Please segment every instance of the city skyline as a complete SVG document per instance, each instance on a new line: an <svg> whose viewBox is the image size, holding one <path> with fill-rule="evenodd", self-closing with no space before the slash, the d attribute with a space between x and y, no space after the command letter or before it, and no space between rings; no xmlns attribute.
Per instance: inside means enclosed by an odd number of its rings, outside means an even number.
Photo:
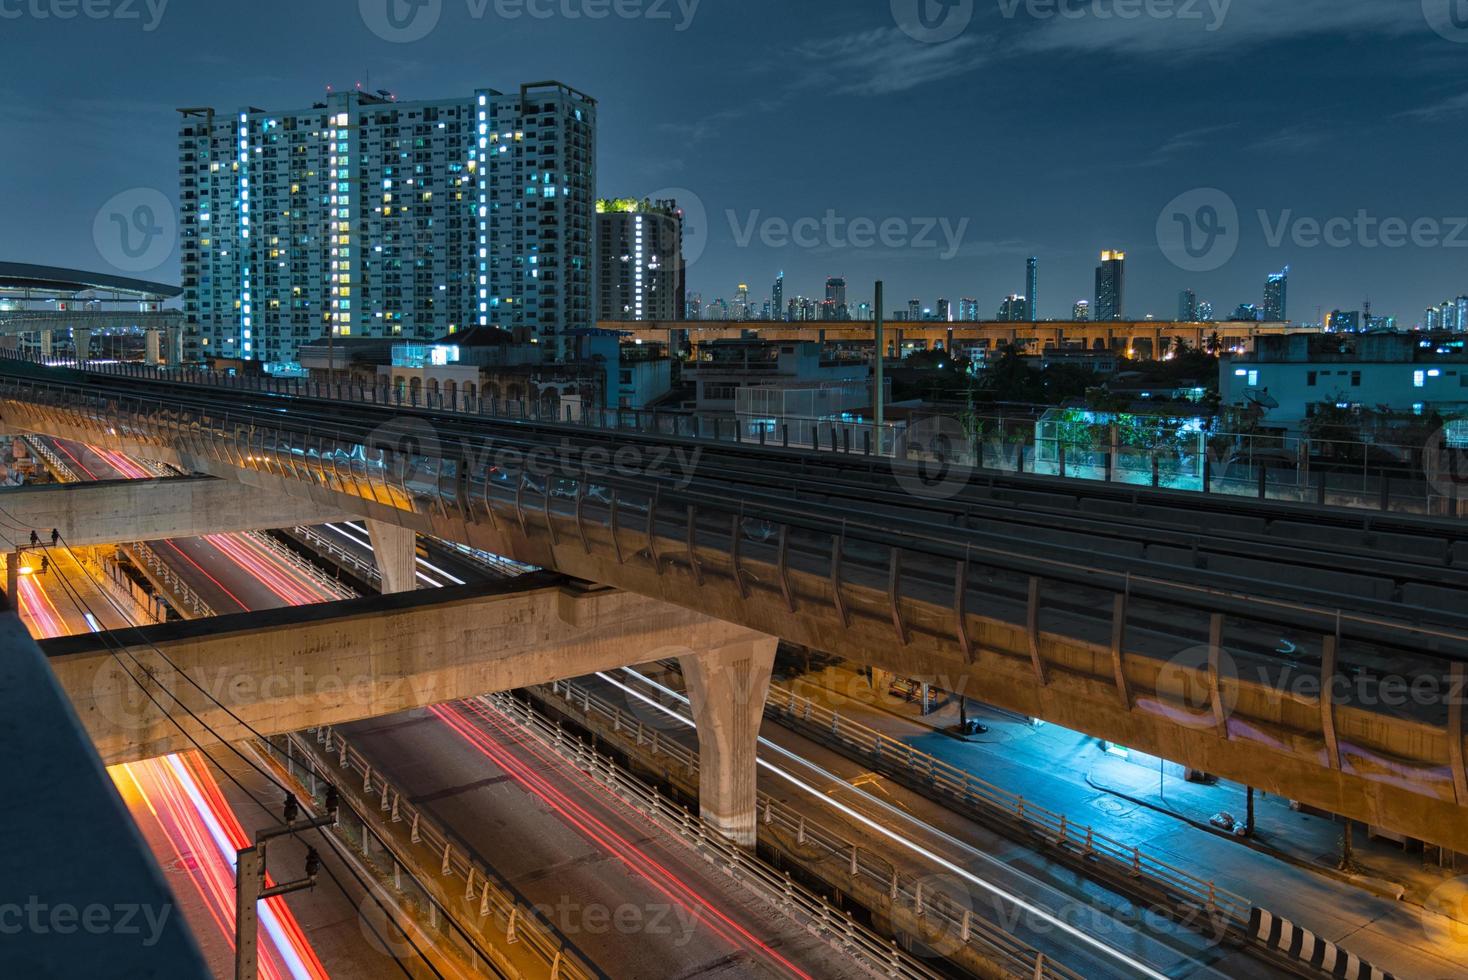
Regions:
<svg viewBox="0 0 1468 980"><path fill-rule="evenodd" d="M853 284L883 279L903 294L997 299L1025 288L1013 269L1028 256L1042 257L1046 285L1037 314L1053 319L1086 294L1097 248L1107 243L1128 250L1130 315L1169 316L1180 290L1191 287L1225 311L1257 296L1261 271L1291 265L1293 317L1364 305L1414 323L1426 308L1468 292L1451 149L1468 101L1435 71L1462 52L1428 25L1415 5L1359 4L1343 19L1311 0L1283 15L1267 4L1237 0L1216 32L1145 19L1131 23L1125 43L1112 46L1104 24L1047 22L976 7L972 24L944 43L922 43L895 27L887 3L823 13L772 5L751 12L701 4L691 21L558 19L555 45L540 43L536 18L480 17L448 4L437 29L408 44L382 38L352 4L299 8L268 0L238 25L221 10L169 7L158 24L24 18L6 23L15 43L3 112L13 139L53 150L0 161L0 174L18 193L1 228L8 256L80 268L115 265L92 244L92 222L109 198L139 187L175 196L175 108L197 104L290 106L328 86L386 88L409 100L471 90L484 79L476 52L488 38L496 42L495 78L560 78L600 101L599 192L694 197L706 218L689 276L692 290L783 267L791 282L817 282L838 266ZM1154 230L1170 199L1202 188L1220 188L1238 210L1237 248L1225 263L1197 273L1177 267ZM900 184L882 166L852 165L852 137L868 119L897 110L914 130L944 134L943 152L918 155ZM764 223L823 219L829 210L848 222L908 221L907 245L765 246ZM1439 223L1438 245L1371 248L1368 230L1390 220ZM102 76L126 74L127 95L110 94L42 53L59 40ZM983 151L971 136L1022 121L1045 124L1027 135L1025 153L1003 144ZM933 248L910 247L925 216L963 230L952 253L940 233ZM1277 78L1238 78L1234 61L1264 54L1291 67ZM1152 82L1159 61L1177 51L1188 53L1190 72L1159 93ZM1098 122L1099 108L1120 98L1136 103L1136 119L1108 129ZM1348 222L1347 247L1310 243L1309 226ZM655 77L624 78L615 68L628 57L654 58ZM724 54L774 34L781 42L760 60ZM211 64L248 65L267 40L273 52L268 69L217 72ZM168 282L181 278L178 248L145 272ZM994 92L980 109L966 99L966 85L982 78ZM1047 61L1047 84L1018 53L1065 53ZM1390 148L1430 140L1444 152L1402 155ZM347 42L324 51L310 39L323 31ZM272 15L288 16L296 28L285 35L271 29ZM1277 119L1251 133L1228 119ZM1085 82L1104 67L1109 83L1093 93ZM1336 123L1328 131L1305 122L1324 111ZM820 114L805 107L818 90L826 93ZM761 141L736 135L761 121Z"/></svg>

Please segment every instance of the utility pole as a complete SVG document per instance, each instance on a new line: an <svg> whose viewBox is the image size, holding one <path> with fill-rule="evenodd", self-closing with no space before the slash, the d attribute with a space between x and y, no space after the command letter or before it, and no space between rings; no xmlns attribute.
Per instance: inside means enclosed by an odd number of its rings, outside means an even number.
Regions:
<svg viewBox="0 0 1468 980"><path fill-rule="evenodd" d="M874 396L877 455L882 455L882 439L885 421L884 382L885 369L884 364L885 352L884 329L884 283L876 280L874 302L875 324Z"/></svg>
<svg viewBox="0 0 1468 980"><path fill-rule="evenodd" d="M235 980L258 980L258 901L314 888L321 861L314 848L308 848L304 878L265 888L267 845L272 839L295 835L303 831L330 826L337 821L338 795L335 787L327 787L326 816L305 820L297 820L300 808L293 793L286 796L284 807L285 826L257 832L255 845L237 852L236 877L236 905Z"/></svg>

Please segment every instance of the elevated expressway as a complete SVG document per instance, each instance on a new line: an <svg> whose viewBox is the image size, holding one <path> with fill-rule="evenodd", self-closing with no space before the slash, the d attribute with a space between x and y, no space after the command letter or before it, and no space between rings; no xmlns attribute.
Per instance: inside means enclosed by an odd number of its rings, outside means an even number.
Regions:
<svg viewBox="0 0 1468 980"><path fill-rule="evenodd" d="M1461 599L1468 584L1468 524L995 474L977 474L950 498L929 497L920 464L421 412L8 365L0 373L0 417L12 428L92 442L367 517L375 526L426 533L655 599L937 686L1458 851L1468 851L1462 701L1468 622ZM759 667L712 671L703 686L737 702L763 701Z"/></svg>

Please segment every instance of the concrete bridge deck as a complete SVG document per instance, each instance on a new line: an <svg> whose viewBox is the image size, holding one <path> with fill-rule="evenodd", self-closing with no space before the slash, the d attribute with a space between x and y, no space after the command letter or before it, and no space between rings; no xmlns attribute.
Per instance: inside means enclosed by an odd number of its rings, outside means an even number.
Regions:
<svg viewBox="0 0 1468 980"><path fill-rule="evenodd" d="M266 399L229 408L130 395L107 385L65 389L50 384L5 384L2 415L11 425L168 459L185 467L338 508L689 608L754 630L906 675L1338 813L1468 852L1462 707L1464 636L1456 610L1429 616L1393 595L1311 602L1284 587L1246 588L1247 576L1224 574L1139 558L1125 567L1063 559L1038 546L1024 552L965 542L961 527L940 535L924 523L834 517L817 501L773 502L690 479L682 483L653 472L601 475L589 467L585 444L559 450L541 476L512 465L491 466L412 413L354 424L335 405L332 424L312 423L323 405ZM1411 687L1405 702L1385 696L1390 683ZM1458 543L1449 542L1439 563L1447 573ZM766 496L779 496L777 471Z"/></svg>

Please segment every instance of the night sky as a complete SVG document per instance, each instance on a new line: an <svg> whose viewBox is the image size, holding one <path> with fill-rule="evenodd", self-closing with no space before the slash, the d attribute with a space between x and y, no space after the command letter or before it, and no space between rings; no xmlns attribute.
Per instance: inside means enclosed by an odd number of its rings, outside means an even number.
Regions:
<svg viewBox="0 0 1468 980"><path fill-rule="evenodd" d="M1068 317L1074 300L1090 297L1099 250L1128 251L1128 315L1174 316L1180 288L1191 286L1223 316L1241 302L1261 302L1266 273L1291 265L1291 318L1312 321L1318 309L1373 307L1412 325L1426 306L1468 291L1468 92L1468 0L930 0L925 22L908 0L528 0L550 17L534 18L518 0L348 0L168 0L73 0L0 0L0 189L0 258L117 271L94 243L93 220L112 196L142 186L177 195L177 106L305 108L331 85L391 89L403 99L468 95L476 85L510 90L522 82L557 78L600 99L599 193L635 197L676 188L695 216L689 290L730 300L742 280L761 301L783 268L787 295L821 295L825 275L847 275L852 304L870 297L870 281L884 277L891 309L911 298L978 297L981 315L992 318L1004 294L1023 291L1026 256L1041 258L1041 317ZM1299 219L1348 219L1325 245ZM1408 232L1388 235L1355 224L1362 210L1372 222L1395 218ZM177 250L154 269L127 273L176 282ZM422 39L395 42L384 4L399 3L398 22ZM783 227L804 218L819 221L791 245ZM1178 237L1186 229L1173 212L1194 223L1191 255Z"/></svg>

